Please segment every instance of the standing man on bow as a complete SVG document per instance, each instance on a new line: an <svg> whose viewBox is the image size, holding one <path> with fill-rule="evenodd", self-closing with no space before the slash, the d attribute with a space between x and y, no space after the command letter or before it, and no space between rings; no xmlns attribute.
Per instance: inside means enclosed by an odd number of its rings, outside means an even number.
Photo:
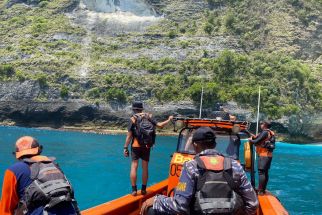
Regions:
<svg viewBox="0 0 322 215"><path fill-rule="evenodd" d="M128 126L128 130L123 152L125 157L129 157L129 152L128 147L131 143L131 156L132 160L131 165L130 177L132 188L132 195L135 196L137 195L137 183L136 185L137 177L137 172L139 159L143 160L142 161L142 183L141 194L144 195L146 194L146 190L148 178L148 164L150 156L150 150L155 142L156 135L155 131L156 127L162 128L170 122L173 118L173 116L169 116L168 119L162 122L157 122L152 116L152 114L143 112L143 102L134 102L132 105L132 109L134 113L131 118Z"/></svg>
<svg viewBox="0 0 322 215"><path fill-rule="evenodd" d="M267 185L269 178L269 171L271 164L273 155L273 151L275 148L275 134L274 132L270 130L272 124L268 121L263 121L260 126L262 130L257 136L252 136L254 137L249 138L249 142L255 145L258 158L258 164L259 182L258 193L260 194L264 194L266 190Z"/></svg>

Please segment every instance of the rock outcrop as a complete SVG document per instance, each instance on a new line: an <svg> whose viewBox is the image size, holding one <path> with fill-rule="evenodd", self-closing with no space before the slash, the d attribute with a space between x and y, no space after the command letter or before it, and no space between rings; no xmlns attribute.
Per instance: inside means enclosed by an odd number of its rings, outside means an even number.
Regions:
<svg viewBox="0 0 322 215"><path fill-rule="evenodd" d="M48 127L59 128L65 126L75 126L90 125L99 127L103 126L110 127L126 127L131 111L130 107L119 108L118 110L113 109L110 105L98 106L82 100L78 100L64 101L60 100L44 102L31 101L27 100L0 101L0 121L10 122L15 125L37 127ZM157 120L164 120L168 115L176 113L190 116L194 116L197 112L197 110L179 105L168 105L167 108L163 107L165 109L151 108L147 107L147 111L152 112Z"/></svg>
<svg viewBox="0 0 322 215"><path fill-rule="evenodd" d="M0 82L0 121L5 122L10 122L14 124L23 126L46 127L51 127L58 128L63 126L67 126L87 124L91 124L94 126L102 126L125 127L128 121L128 118L131 114L131 107L116 102L107 104L94 104L88 101L80 99L61 99L59 90L52 87L42 86L36 81L29 81L20 82ZM195 116L198 112L191 103L181 102L177 104L169 104L152 106L146 105L146 110L153 113L157 119L163 120L167 115L175 113L188 116ZM45 101L41 101L41 97L44 93L47 96Z"/></svg>

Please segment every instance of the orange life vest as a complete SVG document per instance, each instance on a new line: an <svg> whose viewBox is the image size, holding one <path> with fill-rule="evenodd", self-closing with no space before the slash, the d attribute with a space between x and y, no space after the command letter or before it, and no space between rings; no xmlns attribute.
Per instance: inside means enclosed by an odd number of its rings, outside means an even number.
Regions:
<svg viewBox="0 0 322 215"><path fill-rule="evenodd" d="M272 157L272 151L271 151L268 149L264 147L263 146L265 142L270 140L271 137L275 135L276 134L272 131L268 129L265 131L268 131L268 137L261 141L256 147L256 154L257 152L258 156L267 157Z"/></svg>
<svg viewBox="0 0 322 215"><path fill-rule="evenodd" d="M137 148L135 147L140 147L140 145L137 138L134 136L134 133L131 134L133 135L132 138L133 138L132 141L132 147ZM132 116L131 119L132 124L135 124L136 122L136 120L134 116Z"/></svg>

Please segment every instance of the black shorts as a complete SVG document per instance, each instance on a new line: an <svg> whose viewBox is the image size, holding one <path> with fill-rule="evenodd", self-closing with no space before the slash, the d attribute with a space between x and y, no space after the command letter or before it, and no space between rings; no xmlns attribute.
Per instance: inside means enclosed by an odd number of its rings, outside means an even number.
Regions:
<svg viewBox="0 0 322 215"><path fill-rule="evenodd" d="M270 169L272 158L273 157L269 157L259 156L258 159L258 169L265 170L266 170Z"/></svg>
<svg viewBox="0 0 322 215"><path fill-rule="evenodd" d="M144 147L132 147L131 150L131 154L132 160L136 160L141 159L145 161L149 161L150 153L150 148Z"/></svg>

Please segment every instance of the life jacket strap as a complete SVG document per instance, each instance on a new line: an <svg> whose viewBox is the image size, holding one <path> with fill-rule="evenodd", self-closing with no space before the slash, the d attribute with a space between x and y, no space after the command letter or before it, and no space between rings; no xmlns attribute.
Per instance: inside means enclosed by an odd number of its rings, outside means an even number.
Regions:
<svg viewBox="0 0 322 215"><path fill-rule="evenodd" d="M207 210L215 208L219 209L231 209L232 203L235 204L235 201L232 202L232 200L236 199L234 197L236 195L235 192L232 192L233 197L232 198L201 198L200 190L197 195L198 200L199 198L199 203L201 208L203 211L207 211Z"/></svg>
<svg viewBox="0 0 322 215"><path fill-rule="evenodd" d="M59 204L59 203L66 202L72 202L72 197L71 199L70 195L65 195L57 197L51 199L51 200L45 207L45 209L51 208Z"/></svg>

